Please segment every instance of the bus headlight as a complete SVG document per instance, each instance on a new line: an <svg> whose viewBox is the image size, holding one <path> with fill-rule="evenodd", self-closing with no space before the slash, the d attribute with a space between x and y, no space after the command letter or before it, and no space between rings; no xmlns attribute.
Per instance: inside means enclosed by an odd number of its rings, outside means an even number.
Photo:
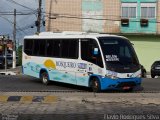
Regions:
<svg viewBox="0 0 160 120"><path fill-rule="evenodd" d="M141 74L140 74L136 76L137 78L141 78Z"/></svg>
<svg viewBox="0 0 160 120"><path fill-rule="evenodd" d="M106 75L104 76L112 79L118 79L118 77L113 75Z"/></svg>

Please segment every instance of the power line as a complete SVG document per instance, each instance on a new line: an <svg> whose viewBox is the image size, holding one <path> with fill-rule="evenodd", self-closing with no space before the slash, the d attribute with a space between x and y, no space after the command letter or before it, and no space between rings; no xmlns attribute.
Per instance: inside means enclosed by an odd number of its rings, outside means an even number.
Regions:
<svg viewBox="0 0 160 120"><path fill-rule="evenodd" d="M86 14L78 14L80 15L76 14L70 14L64 13L58 14L60 13L53 13L43 12L41 13L45 13L47 15L62 15L75 16L82 16ZM112 15L98 14L91 14L89 16L99 17L97 16L105 17L123 17L121 15L117 16L119 15ZM136 19L142 17L140 16L136 16L135 20ZM154 16L156 17L160 17L159 15ZM87 13L86 15L88 15Z"/></svg>
<svg viewBox="0 0 160 120"><path fill-rule="evenodd" d="M15 23L6 18L0 15L0 17L4 19L8 22L13 25ZM23 30L17 25L17 28L22 31L19 32L23 32L25 34L27 33Z"/></svg>
<svg viewBox="0 0 160 120"><path fill-rule="evenodd" d="M35 21L34 23L27 25L23 27L20 28L22 29L17 29L17 31L23 29L21 30L25 30L35 26Z"/></svg>
<svg viewBox="0 0 160 120"><path fill-rule="evenodd" d="M64 18L69 18L73 19L71 18L77 19L81 19L86 20L84 19L91 20L99 20L106 21L104 20L111 21L122 21L120 20L124 18L116 19L108 18L104 18L90 17L86 17L78 16L74 16L70 15L72 16L68 15L64 15L56 14L52 14L53 16L54 17L50 16L49 17L47 16L49 19ZM151 23L160 23L160 21L148 21ZM131 22L140 22L140 20L131 20ZM129 19L128 17L127 19Z"/></svg>
<svg viewBox="0 0 160 120"><path fill-rule="evenodd" d="M37 11L33 9L19 3L13 0L7 0L8 2L13 3L20 6L33 11Z"/></svg>
<svg viewBox="0 0 160 120"><path fill-rule="evenodd" d="M16 13L16 15L31 15L36 13ZM0 13L0 15L15 15L12 13Z"/></svg>

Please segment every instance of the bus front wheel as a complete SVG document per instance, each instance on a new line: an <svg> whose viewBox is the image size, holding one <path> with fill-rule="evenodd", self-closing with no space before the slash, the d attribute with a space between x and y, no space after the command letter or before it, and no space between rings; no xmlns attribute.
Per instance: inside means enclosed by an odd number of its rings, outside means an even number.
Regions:
<svg viewBox="0 0 160 120"><path fill-rule="evenodd" d="M48 73L47 72L43 72L41 75L41 79L43 84L48 85L49 83L48 77Z"/></svg>
<svg viewBox="0 0 160 120"><path fill-rule="evenodd" d="M100 92L101 88L100 83L98 79L98 78L95 77L91 79L93 80L90 81L90 86L93 92Z"/></svg>

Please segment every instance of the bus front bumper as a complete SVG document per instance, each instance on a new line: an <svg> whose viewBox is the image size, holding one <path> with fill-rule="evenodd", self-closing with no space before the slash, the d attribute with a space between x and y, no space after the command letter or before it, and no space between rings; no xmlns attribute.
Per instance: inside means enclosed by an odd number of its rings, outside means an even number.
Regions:
<svg viewBox="0 0 160 120"><path fill-rule="evenodd" d="M119 90L117 89L128 89L133 88L137 86L140 86L141 84L141 80L142 82L141 78L126 78L112 79L104 77L103 78L102 77L100 81L101 85L101 90L115 89Z"/></svg>

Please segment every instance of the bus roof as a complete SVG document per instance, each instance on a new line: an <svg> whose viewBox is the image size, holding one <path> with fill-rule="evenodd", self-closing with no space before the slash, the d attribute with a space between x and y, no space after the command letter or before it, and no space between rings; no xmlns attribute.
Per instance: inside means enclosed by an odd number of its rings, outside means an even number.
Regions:
<svg viewBox="0 0 160 120"><path fill-rule="evenodd" d="M81 32L69 31L66 31L62 32L55 32L57 33L51 32L41 32L41 33L29 36L25 36L24 39L32 39L30 38L34 39L32 38L36 39L36 38L38 39L43 38L41 39L45 38L49 38L47 39L52 38L90 38L105 37L119 37L126 38L122 36L120 36L107 34L93 33Z"/></svg>

